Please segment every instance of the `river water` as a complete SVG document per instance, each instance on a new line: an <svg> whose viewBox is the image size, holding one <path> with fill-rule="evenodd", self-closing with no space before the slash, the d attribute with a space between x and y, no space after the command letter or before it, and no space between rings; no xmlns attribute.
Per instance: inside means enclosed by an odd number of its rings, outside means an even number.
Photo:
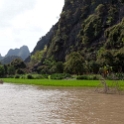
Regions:
<svg viewBox="0 0 124 124"><path fill-rule="evenodd" d="M94 92L94 89L82 88L64 88L35 86L21 85L8 84L4 83L6 84L0 85L0 124L124 124L124 96L122 95L114 94L105 94Z"/></svg>

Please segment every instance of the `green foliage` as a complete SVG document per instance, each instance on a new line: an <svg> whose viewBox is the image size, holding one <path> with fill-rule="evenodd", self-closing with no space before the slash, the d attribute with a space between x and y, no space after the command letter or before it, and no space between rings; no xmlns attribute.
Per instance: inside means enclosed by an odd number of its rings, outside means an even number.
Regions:
<svg viewBox="0 0 124 124"><path fill-rule="evenodd" d="M45 60L43 64L45 65L49 65L47 66L52 67L55 63L55 61L53 57L52 57L45 59Z"/></svg>
<svg viewBox="0 0 124 124"><path fill-rule="evenodd" d="M118 13L117 7L116 9L114 6L110 6L108 13L107 22L106 22L109 26L114 24L115 21Z"/></svg>
<svg viewBox="0 0 124 124"><path fill-rule="evenodd" d="M88 14L89 10L89 6L87 4L85 7L84 5L82 9L81 7L81 16L82 20L84 17L85 19Z"/></svg>
<svg viewBox="0 0 124 124"><path fill-rule="evenodd" d="M105 47L109 49L110 48L120 48L124 46L124 18L119 24L115 25L112 27L106 30L105 35L107 39L106 44L105 42Z"/></svg>
<svg viewBox="0 0 124 124"><path fill-rule="evenodd" d="M101 66L106 65L112 65L110 64L114 61L113 58L114 60L113 56L114 57L112 53L111 52L111 51L103 49L104 50L100 52L97 58L97 61Z"/></svg>
<svg viewBox="0 0 124 124"><path fill-rule="evenodd" d="M15 73L15 67L13 65L9 65L11 66L8 66L8 74L10 75L14 75Z"/></svg>
<svg viewBox="0 0 124 124"><path fill-rule="evenodd" d="M78 77L77 75L77 80L99 80L99 75L79 75Z"/></svg>
<svg viewBox="0 0 124 124"><path fill-rule="evenodd" d="M113 64L114 68L113 66L115 72L119 71L120 67L121 69L124 73L124 47L123 47L115 53L114 58L115 58Z"/></svg>
<svg viewBox="0 0 124 124"><path fill-rule="evenodd" d="M65 72L68 72L74 74L83 74L81 73L85 72L84 63L84 59L80 53L78 52L74 52L70 53L70 54L66 56L66 60L64 64L64 68Z"/></svg>
<svg viewBox="0 0 124 124"><path fill-rule="evenodd" d="M35 73L37 74L27 74L25 78L30 79L48 79L48 75L46 74L39 74Z"/></svg>
<svg viewBox="0 0 124 124"><path fill-rule="evenodd" d="M103 15L105 11L105 6L103 4L99 4L95 10L95 12L99 15Z"/></svg>
<svg viewBox="0 0 124 124"><path fill-rule="evenodd" d="M8 73L8 66L6 65L2 65L4 66L5 74L6 76Z"/></svg>
<svg viewBox="0 0 124 124"><path fill-rule="evenodd" d="M63 62L60 61L56 63L56 72L59 73L63 73L64 67Z"/></svg>
<svg viewBox="0 0 124 124"><path fill-rule="evenodd" d="M35 75L37 76L33 76L35 80L36 79L42 79L46 78L42 75Z"/></svg>
<svg viewBox="0 0 124 124"><path fill-rule="evenodd" d="M25 72L26 64L20 59L16 59L14 60L10 63L11 64L6 65L6 74L11 75L13 75L17 73L18 74L24 74Z"/></svg>
<svg viewBox="0 0 124 124"><path fill-rule="evenodd" d="M105 35L106 41L104 45L105 46L103 46L98 50L97 55L97 63L99 63L99 65L103 67L103 66L108 65L112 67L114 72L119 72L117 71L121 68L123 72L124 70L124 61L123 63L124 57L124 19L121 19L123 20L119 23L115 25L110 28L109 28L105 31Z"/></svg>
<svg viewBox="0 0 124 124"><path fill-rule="evenodd" d="M49 70L48 66L44 65L42 65L37 68L37 72L40 74L48 74L48 70Z"/></svg>
<svg viewBox="0 0 124 124"><path fill-rule="evenodd" d="M71 75L66 73L54 73L56 74L52 74L50 77L50 79L54 79L59 80L69 78L71 77Z"/></svg>
<svg viewBox="0 0 124 124"><path fill-rule="evenodd" d="M61 14L62 19L63 17L67 19L70 17L71 11L72 10L65 10L67 11L63 11Z"/></svg>
<svg viewBox="0 0 124 124"><path fill-rule="evenodd" d="M18 79L21 77L19 75L15 75L15 78Z"/></svg>
<svg viewBox="0 0 124 124"><path fill-rule="evenodd" d="M16 59L12 61L10 65L14 66L15 69L24 68L26 68L26 64L20 59Z"/></svg>
<svg viewBox="0 0 124 124"><path fill-rule="evenodd" d="M30 60L31 66L33 63L33 65L40 62L44 55L47 49L47 46L45 46L43 50L39 51L36 51L31 57L31 62Z"/></svg>
<svg viewBox="0 0 124 124"><path fill-rule="evenodd" d="M3 65L0 65L0 77L3 77L5 74L5 70Z"/></svg>
<svg viewBox="0 0 124 124"><path fill-rule="evenodd" d="M89 63L89 65L91 72L96 74L97 72L98 74L99 68L99 63L98 63L95 61L91 60Z"/></svg>
<svg viewBox="0 0 124 124"><path fill-rule="evenodd" d="M34 79L34 77L30 74L28 74L27 77L27 79Z"/></svg>
<svg viewBox="0 0 124 124"><path fill-rule="evenodd" d="M46 59L45 59L43 63L43 65L42 65L37 69L38 73L49 74L56 72L56 62L53 57L51 57Z"/></svg>
<svg viewBox="0 0 124 124"><path fill-rule="evenodd" d="M22 69L17 69L16 73L19 74L25 74L25 71Z"/></svg>
<svg viewBox="0 0 124 124"><path fill-rule="evenodd" d="M26 79L48 79L48 75L46 74L39 74L35 73L37 74L31 73L27 74L18 74L11 76L13 77L9 76L6 78L13 78Z"/></svg>
<svg viewBox="0 0 124 124"><path fill-rule="evenodd" d="M102 18L100 16L93 14L91 15L84 21L82 25L82 29L80 33L82 33L79 35L82 35L82 43L89 43L97 36L101 33L102 29L101 27L102 23Z"/></svg>
<svg viewBox="0 0 124 124"><path fill-rule="evenodd" d="M123 72L124 70L124 61L123 63L124 57L124 47L123 47L119 50L115 49L111 50L105 50L102 52L100 52L102 53L98 56L97 61L99 64L99 65L103 67L103 66L108 65L112 67L114 72L119 72L117 71L121 68Z"/></svg>

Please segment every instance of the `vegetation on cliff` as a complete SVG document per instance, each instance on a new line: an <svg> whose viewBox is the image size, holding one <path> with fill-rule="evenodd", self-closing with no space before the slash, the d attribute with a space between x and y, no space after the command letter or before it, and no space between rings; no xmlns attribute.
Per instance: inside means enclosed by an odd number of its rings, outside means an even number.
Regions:
<svg viewBox="0 0 124 124"><path fill-rule="evenodd" d="M65 4L64 6L59 20L46 36L47 40L46 44L45 44L38 48L42 51L44 46L47 45L47 49L42 56L40 62L34 66L33 70L39 72L43 73L66 72L79 74L88 73L97 73L101 67L107 66L111 67L114 72L120 71L120 70L124 72L124 0L65 0ZM44 37L37 43L39 44L44 42ZM36 54L34 52L32 56ZM35 52L36 50L37 50L35 47Z"/></svg>

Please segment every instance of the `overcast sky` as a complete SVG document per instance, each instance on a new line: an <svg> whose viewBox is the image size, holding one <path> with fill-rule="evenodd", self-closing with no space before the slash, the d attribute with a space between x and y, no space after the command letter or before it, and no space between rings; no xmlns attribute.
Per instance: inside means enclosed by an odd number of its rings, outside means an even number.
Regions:
<svg viewBox="0 0 124 124"><path fill-rule="evenodd" d="M7 53L10 48L14 49L15 48L19 48L23 45L27 45L28 46L30 51L32 52L32 51L36 45L39 39L47 33L50 29L58 20L64 4L64 0L0 0L0 52L2 55L3 56Z"/></svg>

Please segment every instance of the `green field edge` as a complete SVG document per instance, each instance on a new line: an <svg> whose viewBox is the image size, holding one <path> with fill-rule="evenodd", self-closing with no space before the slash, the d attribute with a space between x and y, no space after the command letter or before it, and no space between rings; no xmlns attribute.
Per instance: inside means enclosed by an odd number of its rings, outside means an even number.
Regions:
<svg viewBox="0 0 124 124"><path fill-rule="evenodd" d="M72 80L74 79L70 80L72 79L68 80L60 80L44 79L23 79L7 78L1 78L1 80L2 80L6 83L10 83L21 84L34 85L49 86L57 86L72 87L98 87L96 86L102 87L102 85L100 85L100 81L98 80ZM118 83L121 88L124 89L124 80L119 80ZM111 87L112 86L113 82L112 80L106 80L107 85Z"/></svg>

